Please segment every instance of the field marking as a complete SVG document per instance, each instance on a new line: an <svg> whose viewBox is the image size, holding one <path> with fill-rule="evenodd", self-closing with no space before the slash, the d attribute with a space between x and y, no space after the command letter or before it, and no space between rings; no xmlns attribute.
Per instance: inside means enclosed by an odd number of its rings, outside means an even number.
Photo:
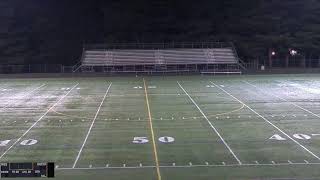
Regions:
<svg viewBox="0 0 320 180"><path fill-rule="evenodd" d="M106 98L112 84L112 82L111 82L107 89L101 102L93 119L90 127L88 131L81 147L76 158L72 167L72 168L76 168L75 167L80 157L84 147L90 134L95 122L97 117L104 102Z"/></svg>
<svg viewBox="0 0 320 180"><path fill-rule="evenodd" d="M114 94L109 96L116 97L138 97L143 96L145 95L137 94L128 93L126 94ZM162 93L149 93L149 96L154 96L152 95L159 96L179 96L179 94L171 93L166 94Z"/></svg>
<svg viewBox="0 0 320 180"><path fill-rule="evenodd" d="M306 160L303 161L307 164L308 164L310 163Z"/></svg>
<svg viewBox="0 0 320 180"><path fill-rule="evenodd" d="M202 167L206 168L211 167L246 167L251 166L255 167L268 166L275 166L273 167L280 166L299 166L303 165L306 166L310 166L314 165L316 166L320 166L320 163L308 163L302 162L304 163L274 163L276 164L268 163L270 164L265 163L261 164L252 163L246 164L224 164L226 165L220 164L193 164L191 167L188 163L188 165L174 165L176 166L170 165L162 165L158 167L160 168L197 168ZM86 167L82 168L65 168L61 167L55 169L57 170L90 170L109 169L141 169L154 168L157 166L125 166L127 167L119 166L109 166L107 167L94 167L90 168Z"/></svg>
<svg viewBox="0 0 320 180"><path fill-rule="evenodd" d="M310 150L304 146L294 139L289 135L282 130L267 119L263 116L250 107L240 100L231 94L227 91L222 88L211 81L209 82L211 83L217 87L222 91L228 95L232 97L237 101L245 105L246 107L257 115L265 121L276 129L291 140L306 151L314 157L319 160L320 160L320 157L315 154Z"/></svg>
<svg viewBox="0 0 320 180"><path fill-rule="evenodd" d="M22 99L34 92L46 85L47 84L41 84L43 85L39 86L36 88L30 91L25 93L22 97L18 97ZM1 107L1 110L4 110L5 109L11 105L12 105L11 102L13 100L9 100L9 102L7 103L8 104L3 107Z"/></svg>
<svg viewBox="0 0 320 180"><path fill-rule="evenodd" d="M64 95L55 103L42 115L39 119L26 130L24 134L17 139L6 151L0 156L0 160L2 159L4 155L5 155L20 141L31 129L47 115L52 109L62 101L65 97L69 95L69 94L73 89L79 85L79 83L78 83L75 85Z"/></svg>
<svg viewBox="0 0 320 180"><path fill-rule="evenodd" d="M238 108L227 112L225 112L214 114L207 115L208 118L212 117L225 115L230 114L241 110L246 106L242 105L244 104L238 103L241 104L241 107ZM53 112L60 115L73 118L82 119L86 119L91 120L92 118L80 116L70 115L53 110L51 111ZM198 116L200 117L182 117L182 119L192 120L193 119L202 118L202 116ZM172 118L170 119L165 119L161 117L160 119L154 117L151 119L155 120L165 120L163 121L169 120L173 120ZM148 119L144 120L141 119L137 120L131 120L134 121L149 121ZM117 119L103 119L101 120L107 120L114 121ZM119 120L125 120L132 121L128 118L126 119L118 119ZM110 95L108 96L112 96L114 95ZM148 94L149 96L151 95L149 94ZM177 119L179 119L178 117ZM219 119L218 117L217 119Z"/></svg>
<svg viewBox="0 0 320 180"><path fill-rule="evenodd" d="M275 97L280 99L293 105L305 111L306 112L307 112L319 118L320 118L320 115L316 114L311 111L296 104L287 100L287 99L280 97L272 93L269 93L262 91L261 88L253 84L248 82L249 81L242 81L246 83L247 83L247 84L252 86L256 88L257 90L258 88L260 92L261 91L265 94L268 94Z"/></svg>
<svg viewBox="0 0 320 180"><path fill-rule="evenodd" d="M230 147L223 138L218 131L209 120L207 116L204 113L193 99L182 86L177 80L177 83L184 92L189 98L192 102L197 108L199 111L207 121L208 123L214 131L219 137L220 139L224 144L229 151L241 166L242 163L239 158L238 158Z"/></svg>
<svg viewBox="0 0 320 180"><path fill-rule="evenodd" d="M159 163L157 149L155 141L154 131L153 128L152 117L151 113L150 108L148 97L148 93L146 83L144 78L143 77L144 88L145 96L147 107L149 119L149 123L152 137L152 141L154 153L156 164L156 168L157 172L158 180L161 180L161 175L159 165Z"/></svg>

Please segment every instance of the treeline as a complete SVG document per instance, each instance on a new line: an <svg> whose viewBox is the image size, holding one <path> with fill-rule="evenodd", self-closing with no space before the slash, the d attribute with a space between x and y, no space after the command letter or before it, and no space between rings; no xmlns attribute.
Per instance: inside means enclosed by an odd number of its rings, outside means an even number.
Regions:
<svg viewBox="0 0 320 180"><path fill-rule="evenodd" d="M117 0L63 1L49 0L45 1L31 0L26 1L14 0L5 0L0 2L0 63L56 63L73 64L78 60L84 43L123 42L139 42L204 41L234 41L237 47L240 55L243 59L267 58L269 48L273 48L284 57L290 47L296 49L303 55L316 58L320 53L320 0L314 0L226 0L203 0L199 1L189 0L141 0L137 1Z"/></svg>

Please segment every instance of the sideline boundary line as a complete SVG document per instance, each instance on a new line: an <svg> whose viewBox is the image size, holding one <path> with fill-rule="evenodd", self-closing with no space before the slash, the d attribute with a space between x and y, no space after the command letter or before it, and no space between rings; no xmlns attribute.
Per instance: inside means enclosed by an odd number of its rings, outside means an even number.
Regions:
<svg viewBox="0 0 320 180"><path fill-rule="evenodd" d="M296 104L292 102L291 102L288 100L284 98L278 96L272 93L270 93L262 92L265 94L269 94L267 95L273 96L280 99L293 105L301 109L301 110L305 110L304 111L309 113L319 118L320 118L320 115L316 114L311 111ZM254 87L260 91L262 91L261 88L253 84L248 82L249 81L242 81L246 83L251 86Z"/></svg>
<svg viewBox="0 0 320 180"><path fill-rule="evenodd" d="M91 125L84 140L82 145L75 160L73 165L72 168L76 168L75 167L80 157L84 147L87 141L93 127L97 117L104 102L108 93L109 93L110 87L112 86L112 82L111 82L106 91L106 93L105 93L103 98L98 108L93 120L92 121Z"/></svg>
<svg viewBox="0 0 320 180"><path fill-rule="evenodd" d="M189 165L178 165L174 166L170 165L166 166L167 165L159 166L159 168L190 168L209 167L237 167L254 166L258 167L263 166L275 166L273 167L280 166L302 166L300 165L310 166L314 165L316 166L320 165L320 163L283 163L271 164L273 163L267 164L265 163L261 164L251 163L248 163L244 164L240 164L242 165L236 164L228 164L224 165L220 164L211 164L207 165L203 164L196 164L191 166ZM129 167L117 166L111 166L109 167L91 167L81 168L56 168L56 170L90 170L109 169L141 169L154 168L157 166L133 166Z"/></svg>
<svg viewBox="0 0 320 180"><path fill-rule="evenodd" d="M38 119L35 123L26 130L24 134L17 139L5 152L0 156L0 160L20 141L35 125L43 119L46 115L68 95L73 89L79 85L79 83L78 83L75 85L64 95L55 103Z"/></svg>
<svg viewBox="0 0 320 180"><path fill-rule="evenodd" d="M319 160L320 160L320 157L315 154L310 150L301 144L286 133L282 130L267 119L263 116L250 107L240 100L231 94L227 91L222 88L211 81L209 82L212 84L228 95L232 97L237 101L243 104L250 110L260 117L261 118L266 122L272 126L284 135L295 143L306 151L314 157Z"/></svg>
<svg viewBox="0 0 320 180"><path fill-rule="evenodd" d="M157 149L155 141L154 131L153 128L152 117L150 109L150 105L149 104L147 88L145 79L143 77L144 89L145 95L147 107L149 119L149 123L152 137L152 141L154 153L156 164L156 168L158 180L161 180L161 176L159 162L158 156Z"/></svg>
<svg viewBox="0 0 320 180"><path fill-rule="evenodd" d="M218 135L220 139L224 144L229 151L237 161L240 166L242 163L239 158L238 158L230 147L223 138L218 131L209 120L207 117L197 104L193 99L182 86L177 80L177 83L184 92L189 98L192 102L197 108L199 111L207 121L216 134Z"/></svg>

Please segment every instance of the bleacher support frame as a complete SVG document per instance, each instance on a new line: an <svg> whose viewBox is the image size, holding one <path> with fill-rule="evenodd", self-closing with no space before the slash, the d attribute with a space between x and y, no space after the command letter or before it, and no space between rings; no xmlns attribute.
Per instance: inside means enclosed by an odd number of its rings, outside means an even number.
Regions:
<svg viewBox="0 0 320 180"><path fill-rule="evenodd" d="M198 63L190 64L165 64L139 65L112 65L94 66L90 67L81 65L76 68L74 72L88 72L111 73L146 73L150 74L155 73L180 73L189 72L207 74L241 74L241 69L243 68L239 62L238 56L235 48L232 42L180 42L178 43L174 42L171 43L124 43L102 44L84 45L83 50L81 61L82 63L85 56L85 51L103 50L107 52L107 50L158 50L187 48L190 49L209 48L207 49L218 48L229 48L233 51L236 56L238 63L234 64L196 64Z"/></svg>

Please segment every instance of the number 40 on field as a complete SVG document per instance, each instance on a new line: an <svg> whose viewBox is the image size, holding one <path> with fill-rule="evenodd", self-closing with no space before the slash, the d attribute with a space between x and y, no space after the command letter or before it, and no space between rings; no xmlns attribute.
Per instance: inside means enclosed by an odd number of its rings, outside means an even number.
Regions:
<svg viewBox="0 0 320 180"><path fill-rule="evenodd" d="M313 134L309 135L305 134L293 134L293 138L301 140L308 140L312 139L312 137L316 136L320 136L320 134ZM284 136L282 136L278 134L276 134L272 135L269 139L273 140L284 141L288 139Z"/></svg>
<svg viewBox="0 0 320 180"><path fill-rule="evenodd" d="M38 141L34 139L26 139L28 140L24 140L20 142L20 145L25 146L29 146L37 144ZM13 140L2 140L4 141L0 141L0 147L6 146Z"/></svg>

